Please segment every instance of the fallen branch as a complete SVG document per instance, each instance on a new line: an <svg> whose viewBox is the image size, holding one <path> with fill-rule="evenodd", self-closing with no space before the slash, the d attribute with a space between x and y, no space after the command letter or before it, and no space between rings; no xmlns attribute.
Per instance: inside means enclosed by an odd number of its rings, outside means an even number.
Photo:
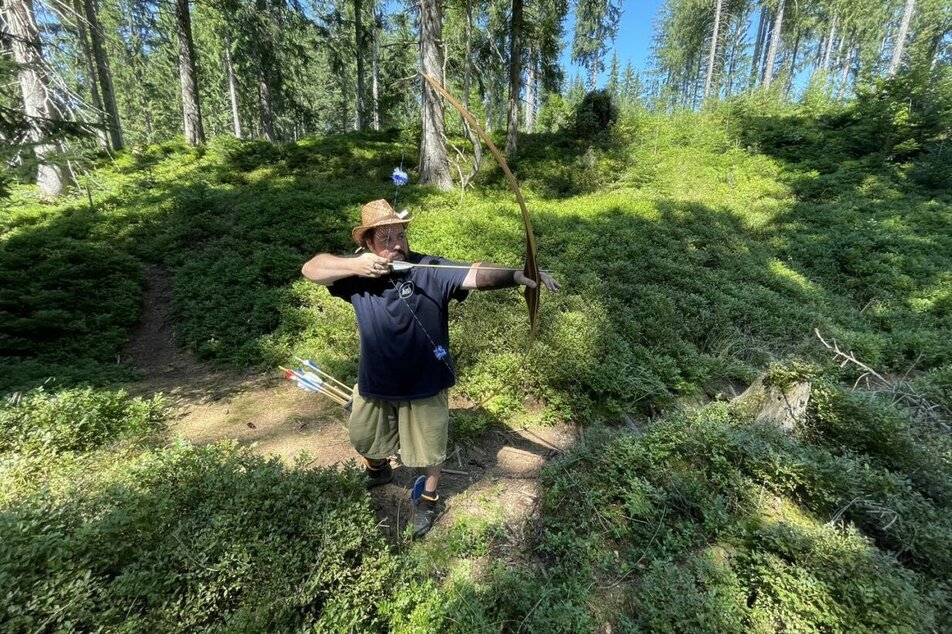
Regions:
<svg viewBox="0 0 952 634"><path fill-rule="evenodd" d="M852 351L846 352L840 349L835 339L830 343L825 340L818 329L814 329L816 336L824 346L833 352L841 367L852 364L861 369L863 373L854 381L853 390L859 389L860 382L865 379L867 389L875 393L890 395L892 405L901 405L909 410L912 415L935 423L948 431L949 425L942 420L947 413L942 405L934 403L917 391L907 379L915 363L897 381L891 381L868 365L859 360ZM878 385L874 387L870 383L871 376Z"/></svg>

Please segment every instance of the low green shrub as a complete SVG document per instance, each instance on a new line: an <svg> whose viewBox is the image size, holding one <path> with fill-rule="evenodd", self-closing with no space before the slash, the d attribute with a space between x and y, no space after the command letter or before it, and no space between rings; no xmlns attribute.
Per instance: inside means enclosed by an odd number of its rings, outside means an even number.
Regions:
<svg viewBox="0 0 952 634"><path fill-rule="evenodd" d="M60 452L79 452L88 451L120 439L143 439L160 430L164 423L165 403L159 394L151 399L133 398L123 391L103 391L90 388L78 388L63 390L53 393L38 388L23 394L15 394L0 402L0 452L41 453L49 457Z"/></svg>
<svg viewBox="0 0 952 634"><path fill-rule="evenodd" d="M357 470L343 471L289 469L229 444L198 448L180 444L145 454L122 467L110 478L55 500L40 493L6 506L0 514L0 593L4 598L4 623L9 631L315 631L346 632L379 628L378 601L387 595L395 565L378 532Z"/></svg>
<svg viewBox="0 0 952 634"><path fill-rule="evenodd" d="M870 457L857 452L872 444L860 437L852 450L839 456L766 427L752 425L748 418L720 403L690 413L671 416L650 426L644 436L588 431L585 445L544 471L546 487L534 553L550 562L555 580L590 578L594 587L630 587L618 610L623 631L773 631L781 624L797 623L799 628L874 632L892 623L902 631L927 631L949 620L947 581L952 565L942 544L952 537L948 503L922 497L903 474L870 465Z"/></svg>
<svg viewBox="0 0 952 634"><path fill-rule="evenodd" d="M578 138L588 138L608 130L618 120L618 109L613 101L612 96L607 90L593 90L585 95L575 110L574 133Z"/></svg>

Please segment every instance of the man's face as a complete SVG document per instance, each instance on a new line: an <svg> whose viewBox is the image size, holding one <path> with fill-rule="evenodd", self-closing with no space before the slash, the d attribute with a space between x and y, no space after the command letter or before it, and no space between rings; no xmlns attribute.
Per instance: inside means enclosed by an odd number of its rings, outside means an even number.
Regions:
<svg viewBox="0 0 952 634"><path fill-rule="evenodd" d="M407 238L405 229L405 225L391 225L375 228L373 234L373 239L367 242L369 247L376 255L393 260L405 260L409 250Z"/></svg>

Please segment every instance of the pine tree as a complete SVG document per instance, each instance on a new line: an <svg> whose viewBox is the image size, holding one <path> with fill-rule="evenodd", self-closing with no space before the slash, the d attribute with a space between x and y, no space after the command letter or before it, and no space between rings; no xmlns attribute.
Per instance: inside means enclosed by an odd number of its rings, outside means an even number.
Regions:
<svg viewBox="0 0 952 634"><path fill-rule="evenodd" d="M45 138L51 124L55 122L51 90L38 29L36 24L32 0L4 0L2 15L16 64L24 114L24 120L28 126L28 139L33 146L33 153L37 162L37 184L44 198L53 198L59 195L66 185L66 179L60 166L53 160L58 151L57 146Z"/></svg>
<svg viewBox="0 0 952 634"><path fill-rule="evenodd" d="M506 145L506 153L511 159L515 158L517 151L520 87L522 67L523 5L523 0L512 0L512 8L509 37L510 37L509 62L510 71L509 78L509 96Z"/></svg>
<svg viewBox="0 0 952 634"><path fill-rule="evenodd" d="M617 55L617 51L613 50L609 70L608 80L606 86L607 91L616 99L619 95L619 61Z"/></svg>
<svg viewBox="0 0 952 634"><path fill-rule="evenodd" d="M892 58L887 73L890 77L894 76L898 70L901 63L910 23L915 9L915 0L906 0L900 27L894 44Z"/></svg>
<svg viewBox="0 0 952 634"><path fill-rule="evenodd" d="M442 101L438 93L423 81L422 117L422 133L419 171L421 183L435 185L442 190L447 190L452 188L447 155L444 143L444 115ZM438 83L444 84L442 50L439 44L442 38L442 8L440 0L420 0L420 25L419 30L422 71Z"/></svg>
<svg viewBox="0 0 952 634"><path fill-rule="evenodd" d="M192 37L191 22L188 0L176 0L176 10L178 45L178 59L181 88L185 137L188 144L194 146L204 143L205 139L200 102L194 45Z"/></svg>
<svg viewBox="0 0 952 634"><path fill-rule="evenodd" d="M609 42L615 38L621 14L621 5L615 0L577 0L575 7L575 29L572 48L572 60L587 69L589 74L589 90L596 90L598 76L603 64L602 60Z"/></svg>

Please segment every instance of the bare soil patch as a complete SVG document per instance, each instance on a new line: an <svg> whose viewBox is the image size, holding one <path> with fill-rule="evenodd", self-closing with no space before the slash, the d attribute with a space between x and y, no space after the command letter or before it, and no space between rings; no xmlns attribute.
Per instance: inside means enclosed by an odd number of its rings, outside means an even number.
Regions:
<svg viewBox="0 0 952 634"><path fill-rule="evenodd" d="M290 464L306 453L305 465L312 467L332 467L360 459L350 446L346 411L319 394L304 392L277 374L239 374L211 368L174 345L174 326L168 317L172 288L170 276L155 266L149 269L141 323L122 353L142 373L142 380L131 389L140 394L164 393L170 401L172 410L171 434L201 445L231 438L263 455L276 456ZM519 535L526 519L534 512L539 495L538 472L551 458L569 449L575 442L575 428L565 425L547 428L514 430L493 426L474 444L466 447L452 446L439 491L449 504L447 514L433 531L434 536L447 529L456 514L490 511L501 515L512 535ZM419 471L401 466L396 459L394 482L371 491L373 502L383 533L398 542L412 513L408 492ZM466 409L466 403L453 402L454 409Z"/></svg>

